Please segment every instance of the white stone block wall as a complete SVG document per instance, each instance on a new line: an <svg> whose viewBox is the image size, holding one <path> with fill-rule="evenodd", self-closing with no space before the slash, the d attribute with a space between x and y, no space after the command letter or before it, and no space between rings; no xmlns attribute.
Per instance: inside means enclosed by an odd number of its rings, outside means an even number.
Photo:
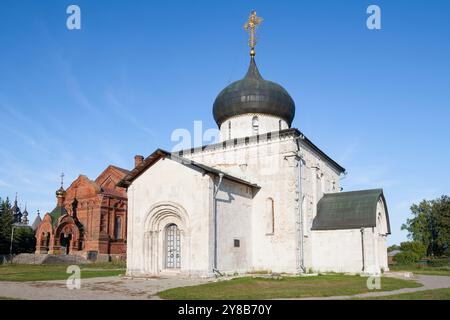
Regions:
<svg viewBox="0 0 450 320"><path fill-rule="evenodd" d="M251 265L252 249L252 200L253 188L248 186L225 179L223 179L216 197L217 205L217 217L218 227L217 234L218 256L218 270L223 273L243 273L249 270ZM234 240L239 240L239 247L234 247Z"/></svg>
<svg viewBox="0 0 450 320"><path fill-rule="evenodd" d="M311 266L311 250L310 230L316 211L316 205L325 192L339 192L339 172L302 141L300 143L300 152L304 160L302 168L301 181L301 190L304 200L303 204L297 193L298 167L298 146L293 136L285 137L278 137L275 133L269 141L262 139L258 142L255 137L251 137L249 143L234 145L228 142L226 147L208 148L183 156L193 160L219 169L249 181L257 183L261 188L253 198L252 213L252 233L253 245L251 270L270 270L274 272L298 272L299 258L299 232L296 224L299 204L303 209L304 244L303 246L305 267ZM272 199L274 206L274 233L267 233L267 199Z"/></svg>
<svg viewBox="0 0 450 320"><path fill-rule="evenodd" d="M340 192L339 172L328 159L302 140L297 140L293 134L280 137L275 133L268 139L252 137L245 143L227 142L225 146L217 145L183 154L184 157L220 170L258 185L260 189L256 191L245 185L224 179L217 196L218 236L218 269L222 272L266 271L296 273L301 265L307 270L360 273L363 266L361 234L360 229L321 231L311 231L312 222L316 214L317 203L325 193ZM199 275L211 275L214 261L214 205L213 194L218 178L187 167L167 158L159 161L139 176L129 187L128 251L127 272L132 275L157 274L164 270L163 236L164 226L170 223L179 224L182 231L182 263L181 272ZM364 261L366 268L375 273L383 268L387 271L386 236L386 218L383 203L376 208L380 213L380 220L376 227L364 229ZM179 213L163 215L160 219L152 219L152 215L160 214L162 209ZM234 239L240 240L240 248L234 248ZM298 167L301 158L301 173Z"/></svg>
<svg viewBox="0 0 450 320"><path fill-rule="evenodd" d="M263 114L245 114L232 117L223 122L220 127L220 135L221 141L237 138L252 136L258 134L263 134L269 132L288 129L289 127L286 121L274 116Z"/></svg>
<svg viewBox="0 0 450 320"><path fill-rule="evenodd" d="M313 231L311 232L312 244L312 265L309 267L316 272L344 272L361 273L363 268L363 253L362 248L361 233L360 229L347 229L345 230L333 230ZM365 246L365 259L367 260L371 253L368 251L368 247Z"/></svg>
<svg viewBox="0 0 450 320"><path fill-rule="evenodd" d="M129 207L127 261L127 275L140 275L157 274L164 270L164 228L171 223L177 224L181 231L182 248L181 271L190 274L209 274L212 269L212 250L210 245L212 230L212 188L211 177L195 171L169 159L160 160L138 177L131 185L128 190Z"/></svg>

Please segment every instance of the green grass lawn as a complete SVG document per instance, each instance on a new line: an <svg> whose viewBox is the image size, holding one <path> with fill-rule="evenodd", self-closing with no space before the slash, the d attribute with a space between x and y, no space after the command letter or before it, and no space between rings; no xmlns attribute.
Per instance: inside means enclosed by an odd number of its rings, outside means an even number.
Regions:
<svg viewBox="0 0 450 320"><path fill-rule="evenodd" d="M392 265L388 268L392 271L406 271L411 272L415 274L431 275L435 275L450 276L450 267L435 267L419 265Z"/></svg>
<svg viewBox="0 0 450 320"><path fill-rule="evenodd" d="M450 300L450 288L445 288L443 289L438 289L408 293L393 295L380 297L366 298L363 300Z"/></svg>
<svg viewBox="0 0 450 320"><path fill-rule="evenodd" d="M322 275L310 277L286 277L280 280L248 277L238 278L227 281L222 281L194 286L169 289L158 294L161 298L168 299L203 299L207 300L244 299L302 298L303 297L319 297L345 295L352 295L362 293L371 292L366 285L367 278L358 276L334 275ZM381 291L389 291L403 288L420 287L421 285L414 281L383 277L381 280Z"/></svg>
<svg viewBox="0 0 450 320"><path fill-rule="evenodd" d="M56 280L64 280L66 279L71 275L66 272L68 265L32 265L10 264L0 265L0 281L33 281ZM105 263L101 264L92 264L80 265L81 271L81 278L83 279L97 277L115 276L126 273L123 264Z"/></svg>

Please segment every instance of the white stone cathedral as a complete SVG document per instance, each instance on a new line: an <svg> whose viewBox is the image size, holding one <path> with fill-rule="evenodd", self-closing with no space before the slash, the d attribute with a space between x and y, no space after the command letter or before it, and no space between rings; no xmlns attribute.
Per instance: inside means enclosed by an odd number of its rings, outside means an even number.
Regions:
<svg viewBox="0 0 450 320"><path fill-rule="evenodd" d="M231 84L220 92L214 103L213 114L220 131L221 142L197 148L172 153L159 149L146 158L136 156L136 167L118 184L127 188L128 198L127 274L131 276L147 276L167 273L198 276L208 276L262 271L293 274L313 272L343 272L373 274L388 270L386 238L390 231L388 212L382 189L340 192L340 179L345 169L328 156L301 132L291 126L295 113L295 103L285 89L276 83L262 79L255 62L253 43L249 68L244 78Z"/></svg>

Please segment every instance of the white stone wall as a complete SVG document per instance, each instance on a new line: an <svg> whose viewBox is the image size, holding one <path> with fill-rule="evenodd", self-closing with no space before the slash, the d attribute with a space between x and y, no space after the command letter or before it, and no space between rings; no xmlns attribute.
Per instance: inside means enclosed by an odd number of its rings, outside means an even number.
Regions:
<svg viewBox="0 0 450 320"><path fill-rule="evenodd" d="M387 222L385 208L382 198L378 199L376 215L377 214L376 226L374 227L365 229L365 249L366 255L365 268L365 272L371 274L379 274L382 270L387 271L389 270L388 266L387 251Z"/></svg>
<svg viewBox="0 0 450 320"><path fill-rule="evenodd" d="M181 231L181 271L191 274L206 274L212 270L212 248L210 244L212 236L212 205L213 189L212 180L209 176L186 167L170 159L162 159L144 172L134 181L128 189L129 206L128 213L127 275L140 275L157 274L165 270L164 235L165 227L171 223L177 224Z"/></svg>
<svg viewBox="0 0 450 320"><path fill-rule="evenodd" d="M296 272L296 259L295 250L296 246L295 213L295 186L296 178L295 161L288 160L294 157L295 147L291 139L286 138L281 140L277 139L273 141L257 142L256 140L250 141L247 145L231 146L225 148L211 149L184 156L213 167L220 169L249 181L257 183L261 188L255 195L251 212L252 220L251 232L252 242L251 270L269 270L281 272ZM272 234L266 234L265 210L267 197L273 199L275 218L274 227L276 231ZM288 155L288 159L283 158Z"/></svg>
<svg viewBox="0 0 450 320"><path fill-rule="evenodd" d="M325 193L331 193L340 192L340 176L338 171L327 162L322 159L321 156L305 143L301 143L300 147L300 151L302 159L302 172L301 176L302 186L302 194L301 205L303 214L304 236L304 265L306 269L313 268L312 256L313 252L311 232L312 224L317 212L317 204Z"/></svg>
<svg viewBox="0 0 450 320"><path fill-rule="evenodd" d="M302 139L296 139L294 134L279 136L273 132L269 137L251 137L208 147L202 150L197 149L191 154L185 152L183 156L256 184L260 187L257 191L243 184L224 179L217 195L217 254L219 271L226 272L266 271L295 273L309 270L360 273L363 266L363 253L360 229L325 231L311 231L312 222L316 214L317 203L325 193L340 192L339 172L329 161ZM182 262L181 271L189 274L210 275L214 265L214 185L218 183L218 178L189 168L174 161L168 159L159 161L138 177L128 189L129 208L127 273L132 275L164 273L163 235L165 224L176 223L182 230ZM377 209L380 215L376 227L364 229L364 264L366 273L377 273L383 268L387 270L386 238L387 228L384 204L380 203ZM234 239L240 240L240 248L234 247Z"/></svg>
<svg viewBox="0 0 450 320"><path fill-rule="evenodd" d="M339 173L329 164L321 159L320 155L301 141L300 152L304 160L301 176L301 190L298 189L297 183L299 178L298 163L298 147L293 135L288 137L279 137L275 132L268 141L262 138L258 141L254 136L250 138L249 143L235 145L228 140L225 147L206 148L205 150L182 155L195 161L217 168L241 178L258 184L261 188L254 197L252 208L252 247L251 270L270 270L274 272L299 272L301 243L300 243L299 206L304 209L303 227L304 243L303 248L305 266L311 265L311 252L310 229L315 212L316 205L324 192L339 191ZM267 214L267 199L273 200L274 217L273 222L274 233L267 232L268 220L271 216ZM301 191L305 199L303 204L298 192ZM320 177L315 188L314 176Z"/></svg>
<svg viewBox="0 0 450 320"><path fill-rule="evenodd" d="M286 121L272 115L260 114L247 114L231 117L221 124L220 129L220 133L221 141L237 138L247 137L259 134L263 134L269 132L282 130L290 128Z"/></svg>
<svg viewBox="0 0 450 320"><path fill-rule="evenodd" d="M385 210L385 205L382 199L380 198L377 205L377 220L376 233L377 231L376 237L378 244L377 243L378 251L378 261L379 267L385 271L389 270L388 264L387 247L387 238L388 234L387 223L387 214Z"/></svg>
<svg viewBox="0 0 450 320"><path fill-rule="evenodd" d="M231 273L242 273L248 271L251 266L252 248L252 201L253 189L248 186L224 179L223 179L216 197L217 205L217 221L218 227L217 234L218 256L218 262L217 267L220 272ZM234 246L234 239L239 240L239 247ZM216 186L219 180L216 177Z"/></svg>
<svg viewBox="0 0 450 320"><path fill-rule="evenodd" d="M313 231L311 233L312 245L312 259L310 268L314 271L327 272L344 272L361 273L363 266L363 257L361 235L360 229L347 229L345 230L335 230Z"/></svg>
<svg viewBox="0 0 450 320"><path fill-rule="evenodd" d="M347 272L373 274L380 274L383 270L388 272L387 248L386 244L387 230L387 225L386 214L383 200L380 198L377 205L377 222L375 227L363 228L363 232L359 229L315 231L311 231L312 245L312 262L311 269L324 272Z"/></svg>

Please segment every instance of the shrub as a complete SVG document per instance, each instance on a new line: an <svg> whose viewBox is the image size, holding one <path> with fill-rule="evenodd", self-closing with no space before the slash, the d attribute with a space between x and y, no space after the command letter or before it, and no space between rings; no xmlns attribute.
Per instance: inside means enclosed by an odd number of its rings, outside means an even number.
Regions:
<svg viewBox="0 0 450 320"><path fill-rule="evenodd" d="M411 252L415 254L419 257L416 261L417 261L426 256L427 250L427 246L424 244L418 241L413 241L409 242L404 242L400 243L401 251L406 252Z"/></svg>
<svg viewBox="0 0 450 320"><path fill-rule="evenodd" d="M449 266L450 262L450 259L431 259L433 260L428 260L428 266L435 267L445 267Z"/></svg>
<svg viewBox="0 0 450 320"><path fill-rule="evenodd" d="M410 251L406 251L398 253L394 257L394 261L398 264L405 265L409 264L413 264L420 260L421 258L421 256L414 252Z"/></svg>

